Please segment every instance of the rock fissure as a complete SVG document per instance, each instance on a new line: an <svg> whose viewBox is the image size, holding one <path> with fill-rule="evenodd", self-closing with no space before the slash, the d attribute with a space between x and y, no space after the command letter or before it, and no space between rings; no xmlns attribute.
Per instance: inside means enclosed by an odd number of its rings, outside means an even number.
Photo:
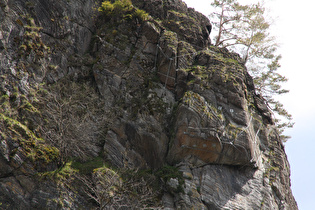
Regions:
<svg viewBox="0 0 315 210"><path fill-rule="evenodd" d="M62 208L77 209L114 208L127 207L132 209L147 208L186 209L298 209L290 188L290 169L281 140L275 130L271 113L262 97L255 94L254 84L238 54L210 45L211 22L208 18L190 8L182 0L126 0L106 1L103 7L115 5L115 13L105 10L97 11L94 0L76 0L52 1L33 0L28 3L18 0L13 3L9 1L0 2L0 141L0 197L1 209L55 209ZM123 174L119 169L131 171Z"/></svg>

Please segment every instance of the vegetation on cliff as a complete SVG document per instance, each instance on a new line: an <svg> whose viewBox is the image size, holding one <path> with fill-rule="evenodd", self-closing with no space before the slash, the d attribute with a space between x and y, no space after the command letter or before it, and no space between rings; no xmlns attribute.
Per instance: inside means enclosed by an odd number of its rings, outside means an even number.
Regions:
<svg viewBox="0 0 315 210"><path fill-rule="evenodd" d="M282 134L285 128L293 127L292 117L280 102L275 99L275 96L287 93L289 91L281 87L282 83L288 81L285 77L277 72L277 71L280 66L281 55L276 54L279 45L276 41L276 38L270 35L271 20L267 19L266 9L263 4L259 2L254 4L241 5L237 0L216 0L211 4L215 9L217 11L210 15L212 22L218 31L215 42L215 46L226 47L241 54L243 61L246 65L248 70L253 77L257 93L262 95L265 99L272 111L280 117L275 116L275 121L279 131ZM285 141L290 137L282 135L282 140ZM286 121L282 122L284 118Z"/></svg>
<svg viewBox="0 0 315 210"><path fill-rule="evenodd" d="M282 144L273 126L271 114L262 97L256 95L252 79L248 74L240 56L223 48L211 45L209 37L209 20L201 14L189 8L180 0L121 0L100 2L95 6L95 0L39 1L26 2L17 0L13 3L9 1L0 4L0 36L6 38L0 40L0 209L54 209L165 208L176 209L237 208L242 205L249 209L295 206L289 186L289 170Z"/></svg>
<svg viewBox="0 0 315 210"><path fill-rule="evenodd" d="M137 19L137 21L143 21L147 20L148 14L143 10L141 10L133 6L131 0L117 0L113 3L110 1L103 1L101 5L98 9L98 11L102 12L106 17L107 18L111 19L116 18L120 18L128 20L129 19Z"/></svg>

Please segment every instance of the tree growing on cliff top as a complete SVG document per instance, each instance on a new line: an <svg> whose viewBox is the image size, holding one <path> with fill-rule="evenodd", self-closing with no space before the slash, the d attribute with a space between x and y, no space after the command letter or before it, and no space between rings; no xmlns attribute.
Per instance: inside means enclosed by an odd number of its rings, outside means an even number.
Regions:
<svg viewBox="0 0 315 210"><path fill-rule="evenodd" d="M279 95L289 92L281 87L281 83L288 81L284 76L280 75L277 71L280 66L281 55L277 55L277 49L279 46L274 37L270 35L269 31L272 21L267 20L266 9L262 3L243 5L236 0L214 0L211 5L214 7L215 11L211 16L212 23L218 32L217 36L215 38L215 46L226 47L241 54L243 61L246 65L250 73L253 77L257 92L259 94L263 96L272 110L287 121L283 122L276 118L276 123L281 134L282 134L285 128L293 126L292 117L284 108L280 102L274 99L274 95ZM284 141L288 139L288 136L281 135Z"/></svg>

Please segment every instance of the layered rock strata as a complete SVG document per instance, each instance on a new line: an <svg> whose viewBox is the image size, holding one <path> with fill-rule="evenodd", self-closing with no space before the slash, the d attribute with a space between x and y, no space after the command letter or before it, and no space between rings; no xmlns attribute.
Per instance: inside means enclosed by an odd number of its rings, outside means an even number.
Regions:
<svg viewBox="0 0 315 210"><path fill-rule="evenodd" d="M0 142L0 207L4 209L47 209L142 208L157 207L167 209L298 209L290 188L290 167L281 141L272 120L272 114L261 97L256 95L253 82L239 56L226 50L212 46L209 37L210 21L203 15L190 8L181 0L134 0L126 13L107 13L97 11L102 2L90 0L76 0L58 1L48 0L16 1L5 0L0 3ZM149 191L148 186L139 185L152 176L160 184L146 195L152 195L152 200L146 200L140 189L135 195L129 190L131 186L139 186ZM114 168L130 170L152 170L140 179L126 176L119 177ZM102 177L112 177L108 180L102 181ZM125 195L116 189L124 189ZM104 163L111 164L111 170ZM129 185L135 181L138 185ZM159 192L156 197L153 191Z"/></svg>

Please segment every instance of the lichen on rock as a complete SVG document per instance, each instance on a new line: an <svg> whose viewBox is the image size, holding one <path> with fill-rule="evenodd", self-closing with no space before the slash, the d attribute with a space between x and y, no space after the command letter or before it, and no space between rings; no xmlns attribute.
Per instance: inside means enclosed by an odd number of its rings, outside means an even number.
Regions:
<svg viewBox="0 0 315 210"><path fill-rule="evenodd" d="M211 24L208 18L190 8L182 0L132 0L102 1L82 0L47 1L33 0L28 2L17 0L0 2L0 186L0 206L4 209L108 209L112 208L221 209L298 209L290 188L290 171L283 145L274 127L271 113L261 96L256 95L252 79L237 54L211 45L208 30Z"/></svg>

